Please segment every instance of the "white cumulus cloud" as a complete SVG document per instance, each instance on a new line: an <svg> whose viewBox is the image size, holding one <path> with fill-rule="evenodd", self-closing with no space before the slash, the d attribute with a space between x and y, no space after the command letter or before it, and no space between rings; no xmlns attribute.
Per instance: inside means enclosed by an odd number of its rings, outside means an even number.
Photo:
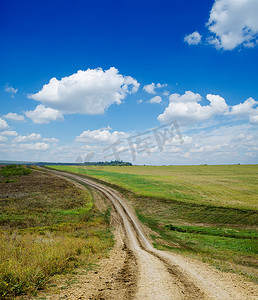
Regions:
<svg viewBox="0 0 258 300"><path fill-rule="evenodd" d="M191 149L190 148L190 152L195 153L210 152L216 151L221 149L223 147L227 145L205 145L207 146L199 147L195 147Z"/></svg>
<svg viewBox="0 0 258 300"><path fill-rule="evenodd" d="M160 88L166 87L167 85L168 84L164 84L156 83L158 84L152 83L148 85L145 85L143 88L143 90L150 94L156 94L156 93L155 89Z"/></svg>
<svg viewBox="0 0 258 300"><path fill-rule="evenodd" d="M55 109L49 108L44 105L40 104L41 105L38 105L34 111L29 111L25 112L26 116L31 119L34 123L39 124L45 124L50 122L51 121L63 120L64 118L61 112Z"/></svg>
<svg viewBox="0 0 258 300"><path fill-rule="evenodd" d="M198 102L202 100L202 99L201 95L197 93L193 93L192 91L186 91L185 94L181 95L177 93L175 93L170 95L169 100L171 102Z"/></svg>
<svg viewBox="0 0 258 300"><path fill-rule="evenodd" d="M249 119L250 123L254 124L258 124L258 107L256 107L258 104L257 100L256 102L252 97L250 97L245 101L237 105L232 106L231 111L227 114L242 118L243 117L249 117Z"/></svg>
<svg viewBox="0 0 258 300"><path fill-rule="evenodd" d="M116 68L113 67L105 71L100 68L96 69L89 69L85 71L80 70L76 73L68 77L65 77L60 80L53 78L45 85L43 87L38 93L30 95L29 98L39 101L51 108L67 114L77 113L84 114L103 114L108 107L114 103L119 104L125 99L128 94L138 92L139 84L135 79L129 76L122 76Z"/></svg>
<svg viewBox="0 0 258 300"><path fill-rule="evenodd" d="M206 99L211 103L208 105L204 105L204 106L199 103L202 99L199 93L194 93L190 91L186 91L183 95L176 94L172 94L169 98L170 102L164 113L158 116L158 120L162 123L167 123L171 121L179 121L183 123L196 123L208 120L216 115L222 115L228 111L228 106L223 98L217 95L207 94Z"/></svg>
<svg viewBox="0 0 258 300"><path fill-rule="evenodd" d="M9 131L5 131L1 132L1 135L10 136L14 136L14 137L18 135L19 134L15 131L13 131L7 130Z"/></svg>
<svg viewBox="0 0 258 300"><path fill-rule="evenodd" d="M9 127L6 121L1 118L0 119L0 130L8 129Z"/></svg>
<svg viewBox="0 0 258 300"><path fill-rule="evenodd" d="M162 99L160 96L156 96L150 99L150 103L159 103L163 100Z"/></svg>
<svg viewBox="0 0 258 300"><path fill-rule="evenodd" d="M258 112L257 110L256 114L249 117L250 123L254 124L258 124Z"/></svg>
<svg viewBox="0 0 258 300"><path fill-rule="evenodd" d="M51 143L57 143L60 141L56 138L43 138L43 141Z"/></svg>
<svg viewBox="0 0 258 300"><path fill-rule="evenodd" d="M187 34L184 38L184 41L190 45L198 45L201 41L202 37L199 33L199 32L196 31L192 33L188 35Z"/></svg>
<svg viewBox="0 0 258 300"><path fill-rule="evenodd" d="M230 114L232 115L241 116L248 116L254 112L254 108L253 107L258 104L258 102L256 101L251 97L244 102L234 106L232 106Z"/></svg>
<svg viewBox="0 0 258 300"><path fill-rule="evenodd" d="M18 91L19 90L14 88L9 84L7 83L4 87L5 92L12 94L13 97Z"/></svg>
<svg viewBox="0 0 258 300"><path fill-rule="evenodd" d="M23 150L40 151L44 151L50 148L49 144L45 143L42 143L40 142L38 143L22 144L20 146Z"/></svg>
<svg viewBox="0 0 258 300"><path fill-rule="evenodd" d="M82 132L80 136L76 137L75 141L80 142L94 142L92 143L99 142L106 143L106 142L110 143L114 143L118 141L119 139L128 137L130 135L126 134L128 133L115 131L111 133L109 128L107 129L99 129L91 131L90 130L84 131Z"/></svg>
<svg viewBox="0 0 258 300"><path fill-rule="evenodd" d="M15 121L24 121L24 116L20 115L16 114L18 113L13 113L11 112L3 116L4 118Z"/></svg>
<svg viewBox="0 0 258 300"><path fill-rule="evenodd" d="M165 84L163 84L157 83L156 86L156 88L162 88L167 86L166 82Z"/></svg>
<svg viewBox="0 0 258 300"><path fill-rule="evenodd" d="M42 138L40 134L32 133L31 134L24 136L17 136L15 139L16 142L23 142L35 140L38 140Z"/></svg>
<svg viewBox="0 0 258 300"><path fill-rule="evenodd" d="M232 50L241 45L245 47L253 47L257 45L258 23L258 0L216 0L211 10L209 19L207 24L208 28L213 35L208 39L209 43L215 45L216 48L221 49L228 50Z"/></svg>
<svg viewBox="0 0 258 300"><path fill-rule="evenodd" d="M155 90L155 83L150 83L152 84L146 85L142 88L148 93L151 94L155 94L156 93Z"/></svg>
<svg viewBox="0 0 258 300"><path fill-rule="evenodd" d="M1 136L0 134L0 142L6 142L8 140L5 136Z"/></svg>

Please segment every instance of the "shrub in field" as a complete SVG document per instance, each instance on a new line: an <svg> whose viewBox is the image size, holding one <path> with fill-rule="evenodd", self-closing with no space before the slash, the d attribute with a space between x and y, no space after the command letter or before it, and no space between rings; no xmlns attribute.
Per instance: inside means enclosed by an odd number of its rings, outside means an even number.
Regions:
<svg viewBox="0 0 258 300"><path fill-rule="evenodd" d="M9 165L5 166L0 169L0 173L3 177L8 178L12 176L29 175L31 172L31 170L23 166L19 165Z"/></svg>

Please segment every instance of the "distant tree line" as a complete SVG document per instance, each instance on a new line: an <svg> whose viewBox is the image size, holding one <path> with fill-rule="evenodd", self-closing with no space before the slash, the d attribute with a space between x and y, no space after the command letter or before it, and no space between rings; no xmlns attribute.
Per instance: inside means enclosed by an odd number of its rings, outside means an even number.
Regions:
<svg viewBox="0 0 258 300"><path fill-rule="evenodd" d="M93 165L94 166L132 166L132 163L128 162L121 161L115 160L116 161L112 161L108 162L109 161L101 162L84 162L83 165L89 166Z"/></svg>
<svg viewBox="0 0 258 300"><path fill-rule="evenodd" d="M101 162L93 162L75 163L60 163L62 162L55 163L45 162L33 163L33 165L41 166L48 165L71 165L84 166L82 165L89 166L132 166L132 163L128 162L121 161L115 160L116 161L112 161L108 162L109 161Z"/></svg>
<svg viewBox="0 0 258 300"><path fill-rule="evenodd" d="M128 162L121 161L115 160L116 161L112 161L108 162L109 161L101 162L91 162L77 163L73 163L55 162L18 162L0 161L0 166L3 165L14 165L15 163L16 167L21 164L24 165L30 166L31 165L41 166L50 165L71 165L81 166L85 165L86 166L132 166L132 163Z"/></svg>

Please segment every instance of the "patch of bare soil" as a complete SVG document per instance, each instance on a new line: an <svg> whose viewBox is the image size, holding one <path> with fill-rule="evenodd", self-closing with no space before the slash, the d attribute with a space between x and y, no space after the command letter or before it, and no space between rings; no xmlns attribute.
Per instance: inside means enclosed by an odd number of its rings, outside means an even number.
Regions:
<svg viewBox="0 0 258 300"><path fill-rule="evenodd" d="M137 273L137 265L133 253L129 250L124 242L125 236L122 227L117 227L115 234L116 240L115 247L112 249L108 258L102 259L94 270L86 272L82 270L81 274L72 276L70 279L71 285L67 284L67 278L55 282L58 286L53 288L49 288L47 293L43 292L39 293L35 299L57 300L66 299L72 300L77 299L133 299L135 293ZM24 300L29 298L22 297Z"/></svg>

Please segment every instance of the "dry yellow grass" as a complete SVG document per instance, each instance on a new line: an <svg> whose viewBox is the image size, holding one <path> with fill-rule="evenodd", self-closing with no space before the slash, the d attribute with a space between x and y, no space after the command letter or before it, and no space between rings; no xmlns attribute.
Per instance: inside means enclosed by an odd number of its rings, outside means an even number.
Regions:
<svg viewBox="0 0 258 300"><path fill-rule="evenodd" d="M30 175L18 177L12 182L0 182L0 223L2 227L0 231L0 299L13 299L16 295L29 294L35 294L37 290L43 288L52 276L69 272L80 266L86 266L98 257L105 256L108 250L113 244L112 235L109 229L109 211L100 213L93 204L91 193L87 190L80 189L71 183L51 175L33 171Z"/></svg>
<svg viewBox="0 0 258 300"><path fill-rule="evenodd" d="M0 238L1 242L0 247L0 271L1 297L9 297L25 293L32 292L37 288L42 288L46 283L50 276L61 273L75 267L78 260L86 257L83 252L87 251L90 253L89 247L87 247L88 241L84 239L77 239L66 237L50 235L39 236L35 234L29 235L31 234L20 235L16 233L10 234L0 233Z"/></svg>

